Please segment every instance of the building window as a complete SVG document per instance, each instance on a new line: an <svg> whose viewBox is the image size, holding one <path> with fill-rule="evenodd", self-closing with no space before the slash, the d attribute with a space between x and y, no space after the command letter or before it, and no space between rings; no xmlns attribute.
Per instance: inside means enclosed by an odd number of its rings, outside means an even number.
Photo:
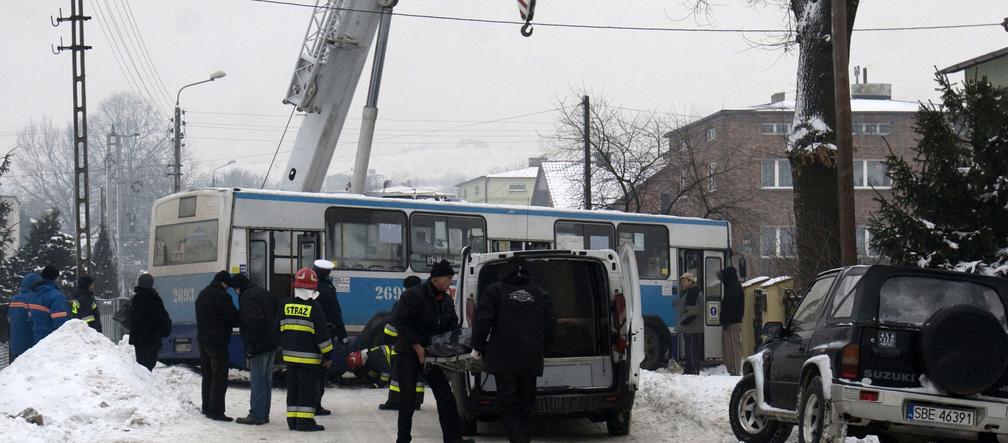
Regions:
<svg viewBox="0 0 1008 443"><path fill-rule="evenodd" d="M526 190L526 185L523 183L511 183L513 184L509 184L509 192L525 192Z"/></svg>
<svg viewBox="0 0 1008 443"><path fill-rule="evenodd" d="M764 226L760 228L760 246L761 256L766 258L785 257L796 257L796 250L793 235L793 227L788 226L784 227L780 226Z"/></svg>
<svg viewBox="0 0 1008 443"><path fill-rule="evenodd" d="M717 166L716 162L710 162L708 170L708 192L713 192L717 191Z"/></svg>
<svg viewBox="0 0 1008 443"><path fill-rule="evenodd" d="M708 128L706 134L708 142L709 141L715 140L716 136L716 129L714 128Z"/></svg>
<svg viewBox="0 0 1008 443"><path fill-rule="evenodd" d="M852 123L853 135L882 136L891 135L891 123Z"/></svg>
<svg viewBox="0 0 1008 443"><path fill-rule="evenodd" d="M761 133L764 135L785 135L789 133L791 128L791 124L785 123L761 123Z"/></svg>
<svg viewBox="0 0 1008 443"><path fill-rule="evenodd" d="M891 188L891 178L888 174L885 160L854 160L853 165L853 179L855 188L867 189L874 188Z"/></svg>
<svg viewBox="0 0 1008 443"><path fill-rule="evenodd" d="M856 231L856 241L857 255L860 257L866 257L873 258L879 256L878 252L869 245L873 237L872 235L866 226L857 226Z"/></svg>
<svg viewBox="0 0 1008 443"><path fill-rule="evenodd" d="M792 188L792 176L790 162L786 159L767 159L762 161L762 188Z"/></svg>
<svg viewBox="0 0 1008 443"><path fill-rule="evenodd" d="M479 197L478 196L480 195L480 188L477 186L473 188L474 197L475 196Z"/></svg>
<svg viewBox="0 0 1008 443"><path fill-rule="evenodd" d="M681 140L679 143L679 150L682 151L686 151L688 148L688 144L685 140Z"/></svg>

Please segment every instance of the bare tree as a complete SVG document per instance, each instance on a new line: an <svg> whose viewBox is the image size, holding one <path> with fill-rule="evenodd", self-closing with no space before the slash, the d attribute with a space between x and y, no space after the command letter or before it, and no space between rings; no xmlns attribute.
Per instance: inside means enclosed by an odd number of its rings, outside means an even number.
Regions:
<svg viewBox="0 0 1008 443"><path fill-rule="evenodd" d="M655 112L632 110L609 104L608 99L601 97L593 97L590 106L590 175L593 207L617 207L629 212L640 212L648 193L648 179L665 166L667 159L662 153L663 135L669 125ZM568 103L561 100L558 106L556 130L550 141L550 152L568 160L584 161L583 112L581 105ZM577 196L583 201L583 178L579 174Z"/></svg>

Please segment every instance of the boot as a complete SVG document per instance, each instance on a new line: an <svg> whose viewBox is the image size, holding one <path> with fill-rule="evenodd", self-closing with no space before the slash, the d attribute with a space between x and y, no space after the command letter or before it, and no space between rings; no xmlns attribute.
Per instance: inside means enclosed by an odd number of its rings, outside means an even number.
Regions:
<svg viewBox="0 0 1008 443"><path fill-rule="evenodd" d="M315 415L318 416L327 416L332 414L332 412L331 411L320 406L316 408Z"/></svg>

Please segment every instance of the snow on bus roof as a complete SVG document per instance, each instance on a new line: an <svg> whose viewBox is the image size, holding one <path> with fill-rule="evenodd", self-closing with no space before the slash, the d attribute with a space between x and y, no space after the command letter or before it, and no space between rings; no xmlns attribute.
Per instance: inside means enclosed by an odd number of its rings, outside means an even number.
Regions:
<svg viewBox="0 0 1008 443"><path fill-rule="evenodd" d="M329 201L359 201L363 204L379 206L393 206L407 208L427 209L456 208L482 209L491 212L510 214L526 213L535 216L555 216L559 218L583 219L588 216L623 221L645 221L716 226L727 226L728 222L702 218L625 212L613 210L593 210L589 211L577 209L556 208L537 206L522 206L499 204L402 199L379 198L347 193L311 193L305 192L235 188L233 191L237 198L280 200L322 203Z"/></svg>

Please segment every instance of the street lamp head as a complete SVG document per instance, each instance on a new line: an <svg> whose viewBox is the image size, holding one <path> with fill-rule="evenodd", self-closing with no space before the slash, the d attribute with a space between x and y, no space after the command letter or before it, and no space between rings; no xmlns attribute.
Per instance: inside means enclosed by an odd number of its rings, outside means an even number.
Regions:
<svg viewBox="0 0 1008 443"><path fill-rule="evenodd" d="M231 160L228 162L223 166L228 166L233 164L237 161L233 160Z"/></svg>
<svg viewBox="0 0 1008 443"><path fill-rule="evenodd" d="M218 70L218 71L213 72L210 77L211 82L212 81L226 76L226 73L223 71Z"/></svg>

